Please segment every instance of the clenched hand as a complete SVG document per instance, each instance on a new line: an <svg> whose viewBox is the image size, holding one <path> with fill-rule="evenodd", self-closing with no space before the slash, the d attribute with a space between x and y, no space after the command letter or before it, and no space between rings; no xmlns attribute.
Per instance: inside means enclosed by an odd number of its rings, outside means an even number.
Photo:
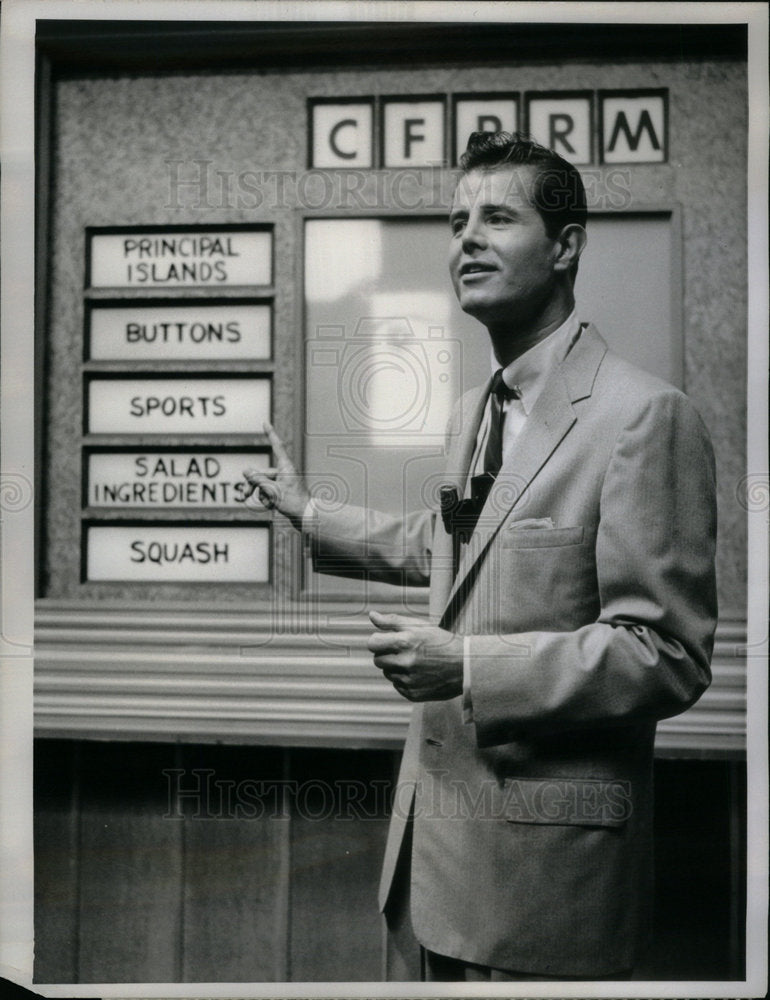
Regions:
<svg viewBox="0 0 770 1000"><path fill-rule="evenodd" d="M402 696L411 701L447 700L461 694L463 689L463 645L461 637L440 628L421 619L397 614L385 614L371 610L370 619L377 630L368 639L368 648L374 655L374 663Z"/></svg>

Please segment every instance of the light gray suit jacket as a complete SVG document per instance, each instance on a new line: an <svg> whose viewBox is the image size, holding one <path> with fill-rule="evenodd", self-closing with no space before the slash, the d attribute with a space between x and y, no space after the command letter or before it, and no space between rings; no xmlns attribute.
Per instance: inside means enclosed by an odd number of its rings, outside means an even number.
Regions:
<svg viewBox="0 0 770 1000"><path fill-rule="evenodd" d="M413 815L412 920L416 935L432 951L493 967L545 975L602 975L630 968L647 933L651 900L652 760L656 721L687 709L706 688L716 619L714 462L708 434L684 394L614 355L590 325L545 386L492 490L454 576L450 538L437 514L423 511L402 520L352 507L320 514L312 538L317 568L344 575L365 572L373 579L430 585L430 612L442 626L469 638L472 721L464 721L461 698L415 706L405 749L382 877L381 904L386 906L408 817ZM450 422L447 481L463 491L489 386L483 386L462 397Z"/></svg>

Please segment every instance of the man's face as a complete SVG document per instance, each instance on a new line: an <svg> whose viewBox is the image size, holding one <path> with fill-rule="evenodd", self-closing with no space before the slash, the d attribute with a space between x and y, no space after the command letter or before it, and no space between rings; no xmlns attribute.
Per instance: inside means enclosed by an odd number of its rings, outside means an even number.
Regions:
<svg viewBox="0 0 770 1000"><path fill-rule="evenodd" d="M535 170L525 164L486 171L476 169L463 177L456 190L450 219L451 235L449 258L450 274L461 308L488 326L511 325L524 330L546 315L557 285L553 265L557 256L558 242L548 237L542 217L530 201Z"/></svg>

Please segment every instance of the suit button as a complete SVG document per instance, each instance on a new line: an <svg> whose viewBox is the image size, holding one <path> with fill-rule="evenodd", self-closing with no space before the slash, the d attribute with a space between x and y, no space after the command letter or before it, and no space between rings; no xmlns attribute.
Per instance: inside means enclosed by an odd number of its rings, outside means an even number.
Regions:
<svg viewBox="0 0 770 1000"><path fill-rule="evenodd" d="M428 737L425 741L428 745L436 747L442 747L443 743L436 739Z"/></svg>

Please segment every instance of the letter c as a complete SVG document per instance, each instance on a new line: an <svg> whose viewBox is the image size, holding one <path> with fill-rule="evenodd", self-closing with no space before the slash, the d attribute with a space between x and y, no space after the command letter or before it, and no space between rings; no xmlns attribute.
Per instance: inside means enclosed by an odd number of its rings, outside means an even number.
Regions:
<svg viewBox="0 0 770 1000"><path fill-rule="evenodd" d="M358 124L355 119L350 118L341 120L334 126L329 135L329 144L333 152L342 159L355 159L358 151L346 152L337 145L337 136L340 130L347 127L352 127L356 130Z"/></svg>

